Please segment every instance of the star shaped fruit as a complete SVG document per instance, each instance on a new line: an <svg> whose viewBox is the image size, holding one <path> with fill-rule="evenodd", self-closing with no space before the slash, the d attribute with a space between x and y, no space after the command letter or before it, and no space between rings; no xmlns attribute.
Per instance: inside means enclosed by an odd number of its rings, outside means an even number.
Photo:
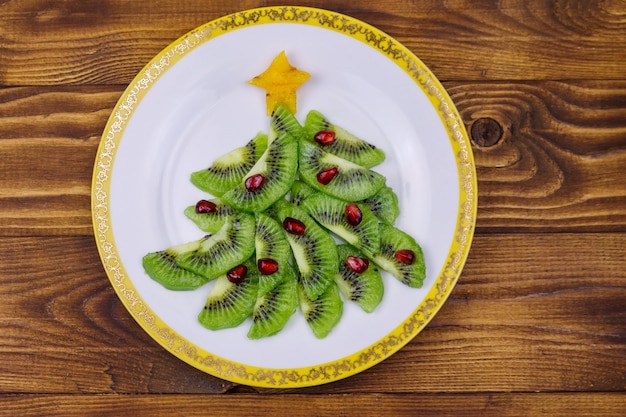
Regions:
<svg viewBox="0 0 626 417"><path fill-rule="evenodd" d="M278 103L284 103L294 114L296 111L296 91L311 75L307 72L299 70L291 65L288 61L285 52L281 51L274 59L268 68L262 73L248 81L248 83L265 89L266 93L266 98L267 114L270 115Z"/></svg>

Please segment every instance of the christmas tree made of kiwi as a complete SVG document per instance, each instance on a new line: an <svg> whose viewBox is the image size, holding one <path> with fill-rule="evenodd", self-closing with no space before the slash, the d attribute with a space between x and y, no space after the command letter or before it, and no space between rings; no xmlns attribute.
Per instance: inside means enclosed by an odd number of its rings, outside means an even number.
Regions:
<svg viewBox="0 0 626 417"><path fill-rule="evenodd" d="M251 317L247 338L256 339L277 334L299 309L316 338L325 338L341 319L344 302L355 302L367 313L373 312L382 300L384 289L382 269L409 287L421 287L425 276L425 265L422 251L416 240L393 225L399 214L397 196L386 183L386 177L371 169L386 159L383 151L330 121L318 111L310 111L302 125L296 118L296 91L311 75L292 66L282 51L265 71L247 82L265 89L270 131L260 133L245 144L214 160L208 168L191 173L190 180L196 187L210 195L185 209L184 214L207 234L201 239L149 253L143 257L143 266L148 276L169 290L193 290L213 280L213 285L197 318L204 327L214 330L239 326Z"/></svg>

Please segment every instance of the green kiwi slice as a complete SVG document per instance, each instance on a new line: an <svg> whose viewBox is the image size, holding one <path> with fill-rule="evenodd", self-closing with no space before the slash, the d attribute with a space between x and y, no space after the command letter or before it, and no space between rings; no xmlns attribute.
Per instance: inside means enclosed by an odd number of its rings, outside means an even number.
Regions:
<svg viewBox="0 0 626 417"><path fill-rule="evenodd" d="M193 222L200 230L210 233L216 233L224 224L229 216L231 216L237 213L235 209L225 204L218 198L207 200L201 200L195 205L186 207L184 211L185 216Z"/></svg>
<svg viewBox="0 0 626 417"><path fill-rule="evenodd" d="M257 339L274 335L283 329L290 318L295 312L298 305L297 282L297 276L293 266L288 265L284 280L272 289L257 298L252 315L252 322L247 335L249 339Z"/></svg>
<svg viewBox="0 0 626 417"><path fill-rule="evenodd" d="M287 132L298 141L306 135L303 126L298 121L295 116L284 103L279 103L272 113L270 120L270 129L271 135L277 136L281 132Z"/></svg>
<svg viewBox="0 0 626 417"><path fill-rule="evenodd" d="M346 299L357 303L365 312L370 313L378 306L382 299L384 292L384 287L380 271L374 264L369 262L363 253L348 244L337 245L338 258L339 260L339 272L335 274L334 279L340 291ZM361 271L351 265L350 261L355 259L365 264L365 269Z"/></svg>
<svg viewBox="0 0 626 417"><path fill-rule="evenodd" d="M254 235L255 244L257 267L259 271L259 295L263 295L278 285L285 277L289 268L289 263L291 256L291 249L283 230L281 226L277 221L265 214L260 213L256 215L255 237ZM274 271L271 268L263 269L268 264L278 269Z"/></svg>
<svg viewBox="0 0 626 417"><path fill-rule="evenodd" d="M199 247L195 250L182 253L175 257L176 263L182 268L187 269L210 280L218 277L250 257L255 249L255 243L253 238L255 227L255 217L248 214L238 213L229 218L218 232L202 241Z"/></svg>
<svg viewBox="0 0 626 417"><path fill-rule="evenodd" d="M325 291L314 300L308 297L305 290L302 286L298 286L299 303L300 309L305 318L306 322L315 336L320 339L326 337L339 322L343 313L343 302L337 285L333 282Z"/></svg>
<svg viewBox="0 0 626 417"><path fill-rule="evenodd" d="M349 201L359 201L373 196L385 185L386 179L383 175L364 167L327 152L309 141L300 141L299 166L300 179L317 190L337 198ZM332 170L336 170L329 181L320 181L322 175L332 172Z"/></svg>
<svg viewBox="0 0 626 417"><path fill-rule="evenodd" d="M379 234L378 219L367 206L356 203L350 205L361 212L361 217L358 224L350 224L348 220L346 211L349 203L326 195L318 192L309 196L303 201L302 206L308 213L312 217L321 225L355 247L367 253L376 253L379 249L380 241Z"/></svg>
<svg viewBox="0 0 626 417"><path fill-rule="evenodd" d="M396 227L380 223L380 251L370 257L380 268L390 273L401 282L410 287L421 287L425 278L425 266L423 253L421 248L417 243L414 238ZM411 256L406 256L406 253L411 254Z"/></svg>
<svg viewBox="0 0 626 417"><path fill-rule="evenodd" d="M320 226L302 209L284 200L278 210L278 218L284 229L289 222L294 221L301 222L305 227L304 233L300 235L286 231L285 235L291 247L293 256L299 273L299 281L309 299L315 299L326 290L331 283L337 270L337 260L336 243L329 233Z"/></svg>
<svg viewBox="0 0 626 417"><path fill-rule="evenodd" d="M385 186L373 196L361 201L361 203L367 205L380 221L384 222L390 225L393 225L399 215L399 208L397 196L391 187Z"/></svg>
<svg viewBox="0 0 626 417"><path fill-rule="evenodd" d="M175 260L180 254L192 252L198 249L205 238L198 240L183 244L170 247L164 250L148 253L142 259L142 264L145 271L150 278L159 283L164 287L171 290L193 290L205 284L209 280L203 276L178 266Z"/></svg>
<svg viewBox="0 0 626 417"><path fill-rule="evenodd" d="M202 170L196 171L191 174L190 181L198 188L213 195L218 197L239 184L245 175L254 165L266 150L268 145L268 138L266 134L260 132L245 145L235 149L215 159L210 167Z"/></svg>
<svg viewBox="0 0 626 417"><path fill-rule="evenodd" d="M257 213L265 210L289 191L297 173L297 165L298 141L287 130L278 132L278 136L271 141L266 151L238 185L221 196L222 201L240 210ZM254 184L254 188L250 186L250 179L259 178L260 185Z"/></svg>
<svg viewBox="0 0 626 417"><path fill-rule="evenodd" d="M220 276L216 279L213 287L207 297L206 302L204 307L198 316L198 321L205 327L211 330L217 330L239 326L252 314L257 297L258 287L258 276L255 270L254 262L245 262L247 273L242 282L237 283L231 282L226 274Z"/></svg>
<svg viewBox="0 0 626 417"><path fill-rule="evenodd" d="M362 166L370 168L379 164L385 160L385 154L382 150L349 132L341 127L331 123L327 118L318 111L312 110L307 115L304 125L307 140L314 141L322 146L324 150L333 154ZM321 132L334 132L334 139L329 143L321 143L315 140L315 136Z"/></svg>
<svg viewBox="0 0 626 417"><path fill-rule="evenodd" d="M304 199L310 195L318 192L316 190L300 180L296 180L293 184L289 196L289 201L296 206L300 206Z"/></svg>

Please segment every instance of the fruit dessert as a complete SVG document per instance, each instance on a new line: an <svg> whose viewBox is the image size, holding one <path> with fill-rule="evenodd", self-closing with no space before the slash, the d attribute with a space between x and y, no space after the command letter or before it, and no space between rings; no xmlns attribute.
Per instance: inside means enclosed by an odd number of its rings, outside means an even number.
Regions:
<svg viewBox="0 0 626 417"><path fill-rule="evenodd" d="M372 169L386 160L383 151L330 121L318 111L309 111L303 124L295 116L295 99L281 76L273 73L283 71L296 77L291 88L309 78L287 63L285 55L281 53L268 70L251 81L268 90L268 107L272 106L267 134L261 132L242 146L216 159L206 169L192 172L190 180L198 189L208 194L184 210L184 215L206 234L201 239L146 254L142 259L146 274L167 289L192 291L209 283L213 284L197 320L207 329L214 330L234 327L249 323L248 338L255 339L271 336L281 331L298 310L302 314L315 337L325 338L341 320L344 302L354 302L366 313L374 312L384 296L384 270L408 287L421 287L425 278L425 264L421 248L412 237L394 225L399 213L397 196L386 183L386 178ZM288 98L291 104L276 100ZM272 90L272 83L280 85Z"/></svg>

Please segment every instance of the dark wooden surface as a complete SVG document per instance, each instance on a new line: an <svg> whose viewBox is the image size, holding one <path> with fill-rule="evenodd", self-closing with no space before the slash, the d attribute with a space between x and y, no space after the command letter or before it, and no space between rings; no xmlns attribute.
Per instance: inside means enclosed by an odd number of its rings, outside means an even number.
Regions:
<svg viewBox="0 0 626 417"><path fill-rule="evenodd" d="M91 226L90 191L94 157L104 126L118 98L138 71L165 46L188 31L222 15L248 8L278 4L258 1L86 1L0 0L0 365L0 415L105 415L168 416L175 415L536 416L623 416L626 412L626 2L617 0L593 1L302 1L297 4L336 10L375 25L408 46L443 82L471 134L478 175L479 203L476 234L465 268L450 298L426 329L395 355L365 372L331 384L302 389L268 390L238 385L209 376L174 358L139 328L118 299L100 263Z"/></svg>

